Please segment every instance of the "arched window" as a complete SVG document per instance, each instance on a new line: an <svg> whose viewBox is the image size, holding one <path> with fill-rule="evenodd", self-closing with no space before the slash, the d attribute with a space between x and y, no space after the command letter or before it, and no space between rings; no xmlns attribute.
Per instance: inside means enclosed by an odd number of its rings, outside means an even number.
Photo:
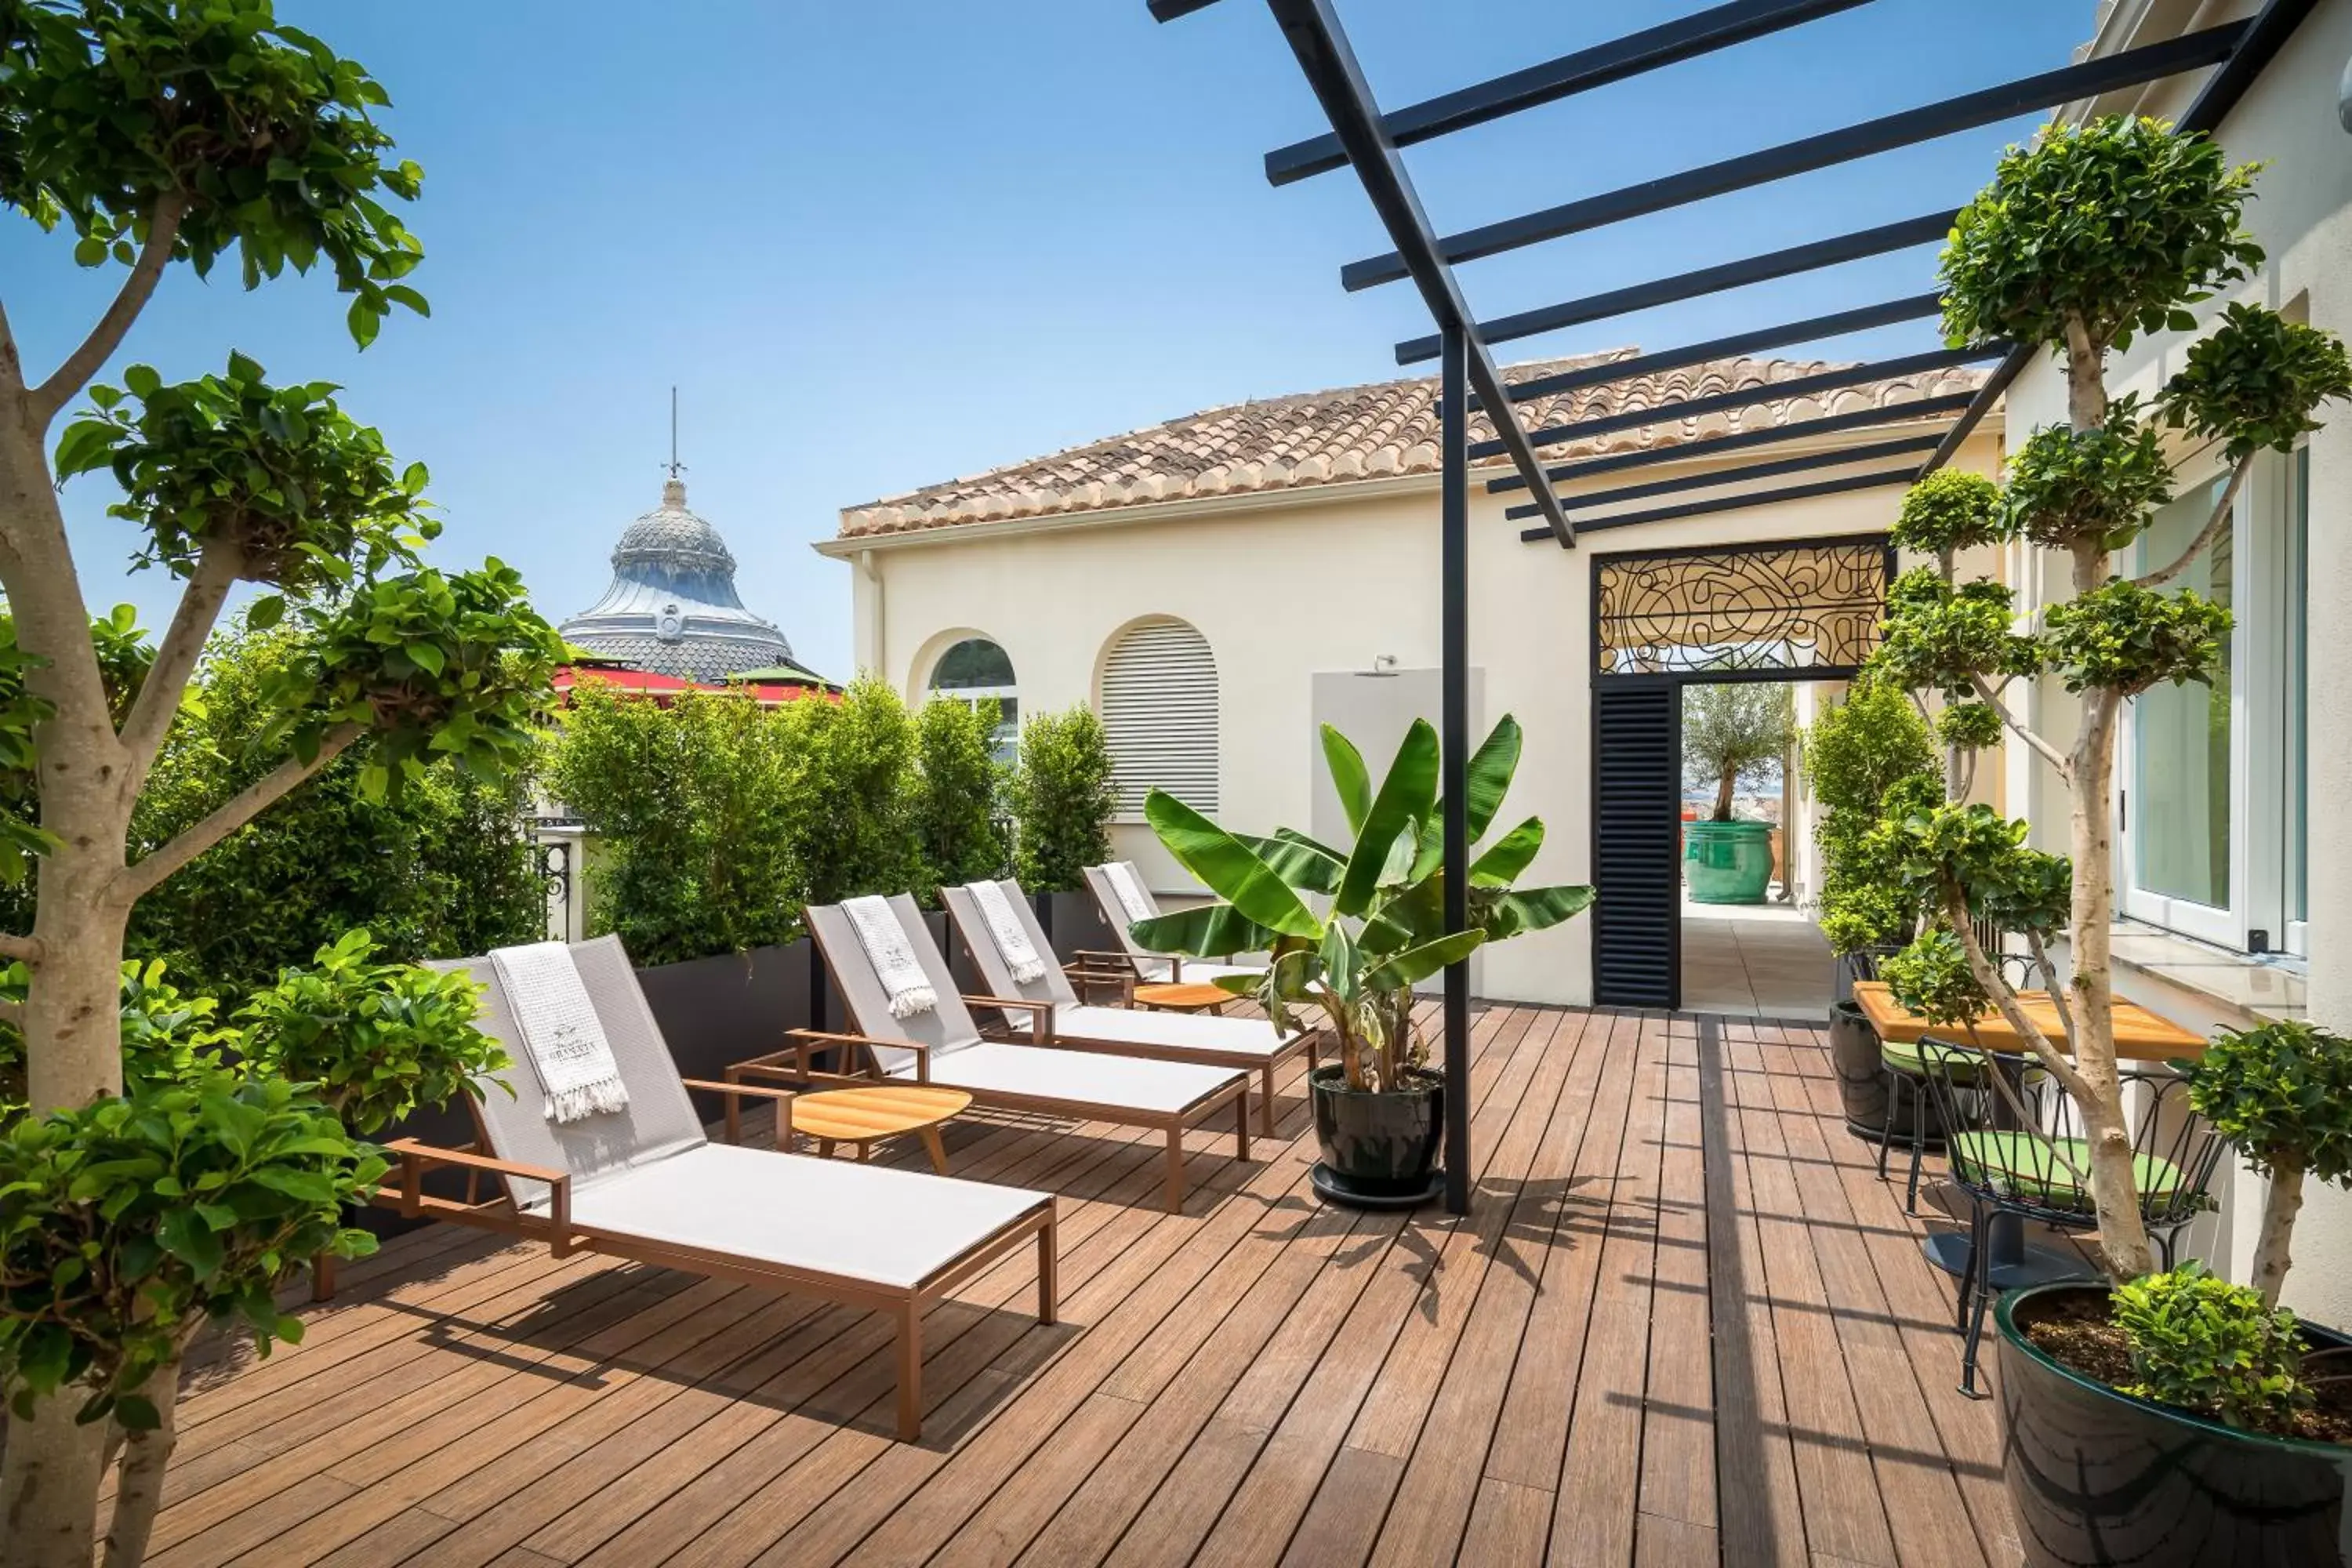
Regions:
<svg viewBox="0 0 2352 1568"><path fill-rule="evenodd" d="M1201 632L1183 621L1162 618L1138 623L1121 633L1111 647L1102 676L1101 716L1113 761L1118 813L1123 819L1140 821L1144 797L1157 786L1206 815L1218 810L1218 684L1213 652Z"/></svg>
<svg viewBox="0 0 2352 1568"><path fill-rule="evenodd" d="M974 704L992 699L998 704L998 722L992 742L998 762L1011 764L1017 750L1018 711L1014 669L1009 657L998 644L985 637L969 637L952 644L938 659L929 683L929 692Z"/></svg>

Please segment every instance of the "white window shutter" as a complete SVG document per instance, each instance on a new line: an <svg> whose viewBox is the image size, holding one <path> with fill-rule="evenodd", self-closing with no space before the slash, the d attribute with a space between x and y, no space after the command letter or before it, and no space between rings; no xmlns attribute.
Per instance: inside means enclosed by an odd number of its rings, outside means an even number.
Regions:
<svg viewBox="0 0 2352 1568"><path fill-rule="evenodd" d="M1205 637L1188 623L1156 619L1129 627L1113 646L1103 676L1101 716L1113 762L1118 816L1122 820L1141 820L1144 796L1156 786L1208 816L1218 810L1218 686L1213 657Z"/></svg>

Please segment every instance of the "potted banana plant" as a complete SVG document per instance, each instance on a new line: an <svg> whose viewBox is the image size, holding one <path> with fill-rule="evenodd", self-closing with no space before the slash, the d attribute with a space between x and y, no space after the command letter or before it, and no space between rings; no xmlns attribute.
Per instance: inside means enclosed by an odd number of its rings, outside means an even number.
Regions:
<svg viewBox="0 0 2352 1568"><path fill-rule="evenodd" d="M1544 844L1544 824L1530 816L1477 851L1497 816L1521 752L1521 729L1506 715L1468 763L1465 810L1472 860L1468 928L1448 934L1444 921L1444 850L1437 733L1424 720L1412 724L1376 790L1359 750L1332 726L1322 728L1323 750L1354 841L1341 849L1286 827L1264 837L1231 833L1164 792L1150 792L1144 814L1162 842L1221 901L1136 922L1130 933L1148 951L1200 958L1264 951L1272 960L1263 973L1223 976L1216 984L1260 1002L1279 1027L1314 1026L1300 1012L1318 1013L1339 1057L1309 1073L1321 1160L1314 1180L1328 1200L1377 1206L1404 1205L1432 1196L1446 1087L1413 1016L1414 986L1483 945L1562 923L1591 905L1591 887L1513 888Z"/></svg>

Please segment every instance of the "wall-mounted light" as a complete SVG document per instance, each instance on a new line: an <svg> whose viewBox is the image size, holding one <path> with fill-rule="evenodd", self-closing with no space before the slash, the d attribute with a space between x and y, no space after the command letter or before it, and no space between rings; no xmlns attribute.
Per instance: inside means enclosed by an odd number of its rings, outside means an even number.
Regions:
<svg viewBox="0 0 2352 1568"><path fill-rule="evenodd" d="M1388 653L1375 655L1370 673L1377 676L1394 676L1398 671L1399 660L1397 656Z"/></svg>

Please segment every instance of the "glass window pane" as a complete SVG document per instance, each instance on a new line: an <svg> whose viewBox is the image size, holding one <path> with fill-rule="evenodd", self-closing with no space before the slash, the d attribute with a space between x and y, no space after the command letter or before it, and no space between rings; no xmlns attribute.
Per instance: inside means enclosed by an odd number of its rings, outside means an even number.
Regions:
<svg viewBox="0 0 2352 1568"><path fill-rule="evenodd" d="M2311 453L2306 446L2290 458L2285 542L2285 697L2284 771L2285 818L2284 884L2288 918L2298 921L2308 921L2306 863L2308 812L2306 767L2308 508Z"/></svg>
<svg viewBox="0 0 2352 1568"><path fill-rule="evenodd" d="M2158 687L2135 700L2135 742L2129 816L2135 850L2135 881L2139 889L2218 908L2229 907L2231 879L2231 661L2228 643L2211 683ZM2222 480L2196 487L2159 511L2141 544L2142 570L2170 561L2195 537L2218 500ZM2233 603L2234 530L2225 530L2210 549L2175 582L2225 605Z"/></svg>
<svg viewBox="0 0 2352 1568"><path fill-rule="evenodd" d="M1011 661L1001 647L985 638L968 638L953 645L940 658L929 683L933 690L951 690L1014 686L1014 675Z"/></svg>

